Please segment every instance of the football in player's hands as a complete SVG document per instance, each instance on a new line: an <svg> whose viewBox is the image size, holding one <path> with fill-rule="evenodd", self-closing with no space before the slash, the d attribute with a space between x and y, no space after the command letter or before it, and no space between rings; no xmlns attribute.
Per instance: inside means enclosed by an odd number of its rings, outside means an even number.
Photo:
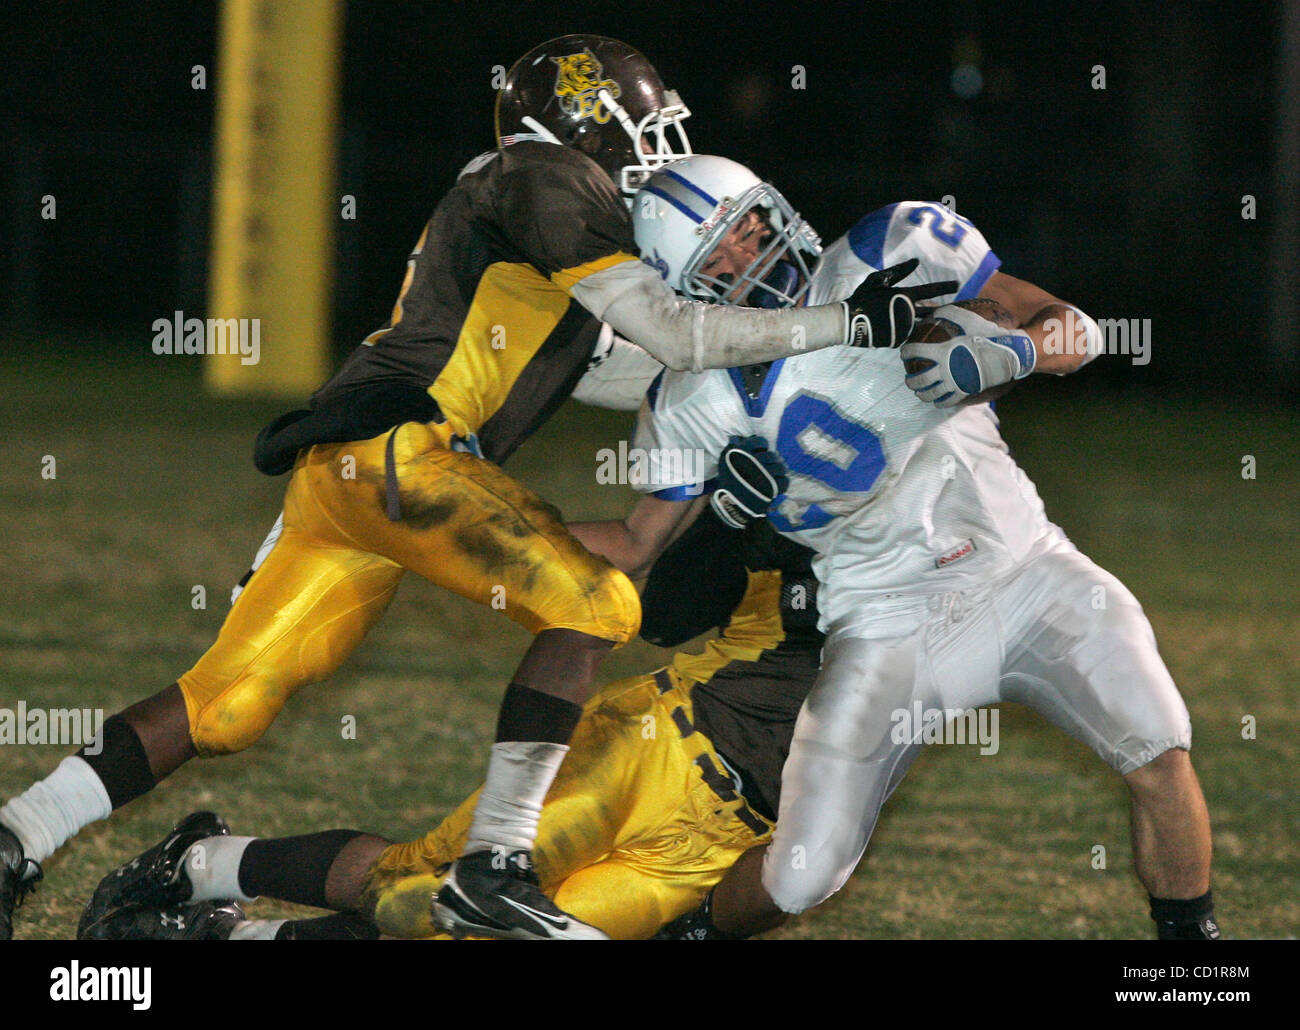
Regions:
<svg viewBox="0 0 1300 1030"><path fill-rule="evenodd" d="M989 323L989 334L999 329L1017 329L1017 323L1011 312L997 301L989 298L974 298L935 308L919 308L917 322L907 342L943 342L969 331L950 319L944 317L945 309L954 307L973 313ZM966 405L990 402L1005 394L1014 386L1015 379L963 399L960 403ZM908 375L915 375L927 369L927 360L915 357L904 357L904 367Z"/></svg>
<svg viewBox="0 0 1300 1030"><path fill-rule="evenodd" d="M1016 322L1010 311L997 301L990 298L974 298L939 307L919 307L917 311L917 322L907 342L942 342L962 334L964 330L954 322L943 317L944 308L953 307L972 312L989 322L1001 328L1016 328ZM911 374L921 371L924 363L921 359L909 358L904 361L907 372Z"/></svg>

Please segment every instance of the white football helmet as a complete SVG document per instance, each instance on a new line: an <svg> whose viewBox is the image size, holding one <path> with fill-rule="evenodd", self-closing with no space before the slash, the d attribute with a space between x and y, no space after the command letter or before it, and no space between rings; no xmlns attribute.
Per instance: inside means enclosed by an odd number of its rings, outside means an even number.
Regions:
<svg viewBox="0 0 1300 1030"><path fill-rule="evenodd" d="M717 156L697 155L664 166L652 174L635 196L632 213L636 240L642 261L655 268L676 291L688 297L719 303L770 308L795 306L802 300L810 285L812 269L821 253L821 240L772 184L763 181L742 164ZM762 217L771 233L765 233L755 259L743 272L733 277L709 275L701 269L727 234L754 210Z"/></svg>

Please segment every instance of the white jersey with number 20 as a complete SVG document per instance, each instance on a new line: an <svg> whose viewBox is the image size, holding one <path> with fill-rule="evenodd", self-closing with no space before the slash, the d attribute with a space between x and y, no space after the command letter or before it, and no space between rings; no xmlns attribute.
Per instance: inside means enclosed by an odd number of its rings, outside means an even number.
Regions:
<svg viewBox="0 0 1300 1030"><path fill-rule="evenodd" d="M665 498L684 498L710 488L717 457L732 436L761 436L783 458L791 483L768 514L775 528L816 551L824 626L834 622L842 588L851 584L853 595L911 590L945 592L971 585L1025 558L1045 535L1053 532L1033 485L1011 459L988 404L946 411L918 399L906 384L898 351L837 347L775 361L756 391L742 370L715 370L697 374L669 371L650 390L634 442L647 453L650 473L641 489ZM905 201L873 212L827 248L815 272L808 303L819 304L845 298L872 272L915 257L921 263L904 285L954 279L957 290L934 301L935 305L975 297L1000 263L979 231L968 221L937 204Z"/></svg>

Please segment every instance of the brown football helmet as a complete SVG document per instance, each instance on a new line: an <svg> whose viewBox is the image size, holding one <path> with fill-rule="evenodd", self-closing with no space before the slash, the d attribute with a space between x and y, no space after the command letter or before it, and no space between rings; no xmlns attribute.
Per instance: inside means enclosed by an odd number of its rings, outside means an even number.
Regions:
<svg viewBox="0 0 1300 1030"><path fill-rule="evenodd" d="M500 147L524 140L543 140L579 149L603 168L628 198L657 167L693 153L681 122L690 115L675 91L665 89L656 70L641 53L621 41L597 35L575 34L552 39L530 50L512 66L496 102L496 133Z"/></svg>

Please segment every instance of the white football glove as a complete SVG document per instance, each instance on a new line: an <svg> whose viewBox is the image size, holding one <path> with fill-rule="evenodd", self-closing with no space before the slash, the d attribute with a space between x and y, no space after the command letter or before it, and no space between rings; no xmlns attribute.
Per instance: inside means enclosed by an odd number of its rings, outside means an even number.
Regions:
<svg viewBox="0 0 1300 1030"><path fill-rule="evenodd" d="M903 345L900 354L909 373L904 380L920 399L934 403L938 407L951 407L986 390L1027 376L1033 371L1037 356L1032 339L1023 331L1006 329L966 309L946 304L934 312L932 318L953 323L961 333L943 341L931 342L912 341Z"/></svg>

